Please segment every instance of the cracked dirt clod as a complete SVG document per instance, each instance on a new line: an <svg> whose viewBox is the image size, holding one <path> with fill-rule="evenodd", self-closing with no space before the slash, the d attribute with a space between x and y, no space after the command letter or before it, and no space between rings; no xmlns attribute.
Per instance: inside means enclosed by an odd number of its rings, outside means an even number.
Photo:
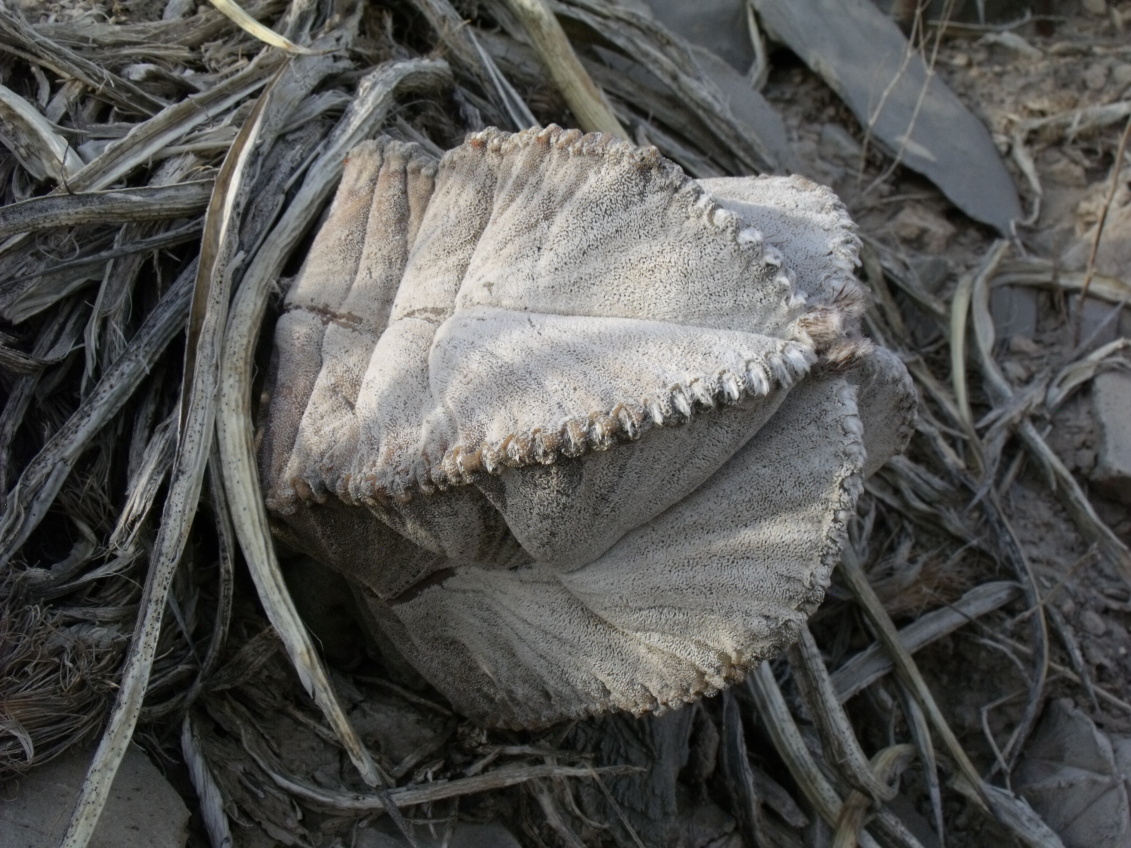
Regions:
<svg viewBox="0 0 1131 848"><path fill-rule="evenodd" d="M914 420L914 393L903 364L859 335L865 295L852 274L858 241L843 206L829 190L797 177L694 181L652 149L552 126L511 135L487 129L436 162L417 146L383 139L354 150L327 221L290 290L278 326L261 431L260 469L279 536L350 580L368 628L385 650L399 653L467 715L487 723L530 727L616 708L638 713L673 706L717 691L787 645L820 600L840 553L862 478L905 444Z"/></svg>

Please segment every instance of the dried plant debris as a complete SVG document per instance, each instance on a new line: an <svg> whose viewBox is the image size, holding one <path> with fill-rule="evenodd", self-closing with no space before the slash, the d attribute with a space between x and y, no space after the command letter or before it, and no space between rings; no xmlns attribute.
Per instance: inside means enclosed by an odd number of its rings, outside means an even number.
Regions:
<svg viewBox="0 0 1131 848"><path fill-rule="evenodd" d="M1127 1L1087 4L1087 14L989 24L947 17L951 4L895 4L891 12L912 31L891 53L907 59L906 84L892 83L903 124L886 141L866 102L854 120L850 100L769 42L771 4L732 2L731 68L638 2L547 2L575 55L633 144L556 134L557 147L482 130L577 123L524 19L497 0L396 0L385 4L261 1L239 5L261 26L309 53L269 47L208 3L63 0L0 6L0 776L6 781L105 736L67 846L85 845L132 736L201 812L193 845L1071 845L1120 833L1095 824L1098 811L1122 809L1123 738L1131 735L1131 522L1109 468L1121 469L1126 436L1110 388L1126 381L1131 286L1119 258L1126 254ZM515 627L486 630L507 665L504 686L457 658L484 641L484 622L464 614L499 598L454 595L456 526L480 533L472 563L513 598L515 580L530 570L563 588L587 580L621 543L596 536L650 537L628 552L668 564L704 546L701 529L736 540L842 444L815 422L849 424L857 450L828 476L811 481L809 527L788 550L805 550L778 612L751 624L751 569L732 568L730 589L682 593L656 568L626 568L584 595L599 639L623 633L621 658L679 657L651 667L652 690L557 688L516 696L511 684L533 666L592 680L593 653L543 641L575 631L503 609ZM429 289L400 271L450 255L462 225L468 267L446 277L445 316L418 310L359 345L366 369L391 329L421 331L412 357L402 348L376 365L431 374L427 352L459 350L480 356L470 370L433 354L436 372L474 380L381 383L406 409L382 408L403 439L358 478L305 455L296 459L309 479L271 469L295 448L254 442L256 424L282 402L296 436L341 426L332 449L355 450L349 416L297 417L320 404L297 377L369 378L320 365L321 352L356 334L355 318L395 309ZM952 125L920 137L941 77L1007 150L1033 226L1018 225L1019 242L994 245L931 185L895 164L958 135ZM320 217L358 147L342 190L367 209L393 184L362 186L370 176L410 175L419 228L463 207L457 177L480 187L480 205L426 243L415 233L383 282L345 272L311 293L313 256L332 247ZM696 245L696 285L642 297L644 273L680 254L616 241L610 221L653 222L673 243ZM488 729L467 719L540 725L614 706L630 710L672 705L738 677L757 653L800 640L743 682L662 715L618 712L532 729ZM316 357L282 386L271 366L272 328L309 320ZM557 228L559 271L599 258L591 287L557 288L528 255L533 232ZM603 512L598 498L574 516L554 493L514 491L547 479L592 489L652 476ZM960 206L997 227L1014 215L987 147L966 151L991 203ZM602 177L660 188L665 204L583 205ZM317 514L365 527L358 538L311 521L306 545L356 585L271 537ZM884 394L917 395L918 422L905 454L873 467L905 437ZM438 598L444 614L414 619L423 644L451 636L449 655L414 646L393 615ZM809 34L856 40L855 6L809 22ZM857 224L857 248L831 195L798 178L733 178L793 171L834 185ZM1047 743L1066 726L1099 756L1088 764L1051 752ZM471 301L466 270L517 265L525 274L483 274L478 296L513 293L513 303ZM766 474L727 474L778 440L811 447L765 458ZM385 303L317 312L336 290L343 297L384 292ZM748 259L743 283L727 285L702 269ZM669 483L695 459L705 484L692 493ZM602 328L647 323L656 333L629 344ZM564 347L550 324L570 323L593 343ZM668 543L650 509L688 520ZM708 619L726 644L687 640ZM716 590L721 564L704 558L701 576ZM404 584L356 589L379 572ZM728 317L759 313L759 325L723 326ZM418 574L372 565L416 562Z"/></svg>
<svg viewBox="0 0 1131 848"><path fill-rule="evenodd" d="M463 713L492 724L535 726L615 708L638 712L671 706L717 691L752 665L779 652L823 596L863 475L902 449L913 427L915 399L903 365L857 335L863 295L851 273L857 240L836 197L804 180L775 178L692 181L654 150L553 127L510 135L488 129L436 162L420 148L383 140L354 150L330 215L290 291L278 326L262 441L264 486L284 539L350 578L373 626Z"/></svg>
<svg viewBox="0 0 1131 848"><path fill-rule="evenodd" d="M896 160L928 177L965 213L1006 235L1023 213L1016 188L986 127L929 68L930 59L913 49L899 29L868 0L845 2L774 0L752 0L765 27L778 39L786 43L842 97L867 132L895 155Z"/></svg>

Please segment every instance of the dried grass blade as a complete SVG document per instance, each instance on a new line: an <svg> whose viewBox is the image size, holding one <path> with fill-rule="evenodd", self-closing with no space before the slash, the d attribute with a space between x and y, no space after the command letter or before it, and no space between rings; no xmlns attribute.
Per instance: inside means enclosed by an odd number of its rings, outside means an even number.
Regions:
<svg viewBox="0 0 1131 848"><path fill-rule="evenodd" d="M517 103L510 103L508 92L510 85L488 53L482 47L479 39L469 25L447 0L411 0L412 4L428 21L457 67L478 80L483 90L489 96L496 95L495 105L501 112L510 116L512 120L525 120L525 112L529 111L520 97ZM522 124L521 128L532 126L538 121L528 124Z"/></svg>
<svg viewBox="0 0 1131 848"><path fill-rule="evenodd" d="M1012 158L1027 179L1033 192L1033 207L1025 218L1018 222L1026 227L1034 224L1040 215L1043 190L1034 159L1027 145L1028 138L1033 132L1040 131L1058 130L1065 133L1070 141L1077 133L1102 127L1131 116L1131 101L1124 100L1109 104L1085 107L1037 119L1032 119L1019 122L1014 129L1011 147Z"/></svg>
<svg viewBox="0 0 1131 848"><path fill-rule="evenodd" d="M68 191L91 191L108 187L136 168L144 165L201 124L219 121L226 113L247 100L266 84L285 59L284 54L268 51L253 59L247 67L207 91L165 108L151 118L136 126L123 138L112 143L69 182Z"/></svg>
<svg viewBox="0 0 1131 848"><path fill-rule="evenodd" d="M916 759L918 751L914 745L904 743L891 745L877 753L870 762L871 770L877 780L898 786L898 779L910 763ZM875 827L887 843L906 848L925 848L900 817L888 808L882 806L875 810Z"/></svg>
<svg viewBox="0 0 1131 848"><path fill-rule="evenodd" d="M5 511L7 503L9 472L16 433L23 424L25 413L30 405L44 372L40 368L9 383L8 395L0 413L0 514ZM30 355L38 362L61 361L73 348L77 340L83 315L80 304L73 302L52 314L39 330Z"/></svg>
<svg viewBox="0 0 1131 848"><path fill-rule="evenodd" d="M554 13L583 24L664 82L686 105L689 112L706 124L712 134L739 162L745 174L775 171L774 157L761 140L753 135L749 127L737 119L726 98L715 83L705 77L688 44L682 37L665 29L650 18L622 4L601 3L596 0L552 0L551 7Z"/></svg>
<svg viewBox="0 0 1131 848"><path fill-rule="evenodd" d="M1057 634L1068 656L1072 667L1094 710L1098 713L1100 709L1099 699L1091 671L1083 655L1079 643L1060 610L1053 604L1047 604L1046 612L1053 629ZM1055 668L1054 664L1050 663L1050 668Z"/></svg>
<svg viewBox="0 0 1131 848"><path fill-rule="evenodd" d="M1032 194L1032 204L1027 214L1016 222L1023 227L1029 227L1035 224L1041 214L1043 198L1043 186L1038 173L1035 161L1027 145L1028 134L1023 124L1015 127L1010 144L1010 156L1028 183Z"/></svg>
<svg viewBox="0 0 1131 848"><path fill-rule="evenodd" d="M984 782L980 789L998 821L1020 838L1022 842L1034 848L1065 848L1063 841L1030 806L1026 800L1005 789ZM979 798L979 790L970 785L965 775L957 775L954 784L955 788L972 800Z"/></svg>
<svg viewBox="0 0 1131 848"><path fill-rule="evenodd" d="M974 277L973 273L968 272L960 278L952 298L949 339L951 378L960 421L969 431L973 432L974 421L970 405L966 374L966 323Z"/></svg>
<svg viewBox="0 0 1131 848"><path fill-rule="evenodd" d="M107 550L124 552L133 549L142 521L154 504L160 486L172 465L174 444L173 439L175 420L171 417L156 426L143 454L141 462L135 474L131 475L126 501L121 510L117 523L106 544Z"/></svg>
<svg viewBox="0 0 1131 848"><path fill-rule="evenodd" d="M822 739L831 749L831 755L841 768L844 778L851 786L877 803L890 800L897 794L895 788L876 778L871 764L861 748L847 715L841 706L817 644L807 626L802 626L799 640L789 649L790 664L796 675L795 680L803 699L822 731Z"/></svg>
<svg viewBox="0 0 1131 848"><path fill-rule="evenodd" d="M1 138L27 171L38 180L50 179L63 184L83 166L82 160L61 135L55 131L50 122L26 100L4 86L0 84L0 124L4 129Z"/></svg>
<svg viewBox="0 0 1131 848"><path fill-rule="evenodd" d="M83 224L115 224L174 219L198 214L208 203L213 185L211 181L194 181L179 184L70 194L56 194L33 198L0 208L0 238L53 227L70 227Z"/></svg>
<svg viewBox="0 0 1131 848"><path fill-rule="evenodd" d="M1030 119L1021 123L1020 128L1026 137L1033 132L1054 129L1066 132L1070 138L1080 133L1104 127L1125 119L1131 116L1131 100L1122 100L1111 103L1093 106L1086 106L1041 118Z"/></svg>
<svg viewBox="0 0 1131 848"><path fill-rule="evenodd" d="M1087 278L1085 273L1059 269L1053 263L1032 257L1025 257L1004 262L991 282L992 287L1011 285L1023 285L1059 291L1082 292ZM1088 292L1089 297L1102 299L1114 304L1124 304L1131 296L1131 283L1123 279L1097 272L1092 276Z"/></svg>
<svg viewBox="0 0 1131 848"><path fill-rule="evenodd" d="M732 690L723 692L720 752L722 772L735 804L735 814L741 834L749 844L756 845L766 840L766 817L763 811L763 805L749 760L739 702Z"/></svg>
<svg viewBox="0 0 1131 848"><path fill-rule="evenodd" d="M942 410L949 416L952 426L961 427L962 418L956 400L946 388L946 384L935 377L921 357L913 356L908 358L904 358L904 362L920 389L926 391ZM948 452L955 457L957 464L953 463L948 464L965 471L966 465L954 452L948 443ZM921 423L920 430L924 429Z"/></svg>
<svg viewBox="0 0 1131 848"><path fill-rule="evenodd" d="M753 697L759 714L775 748L802 792L825 822L835 829L842 814L843 803L832 784L827 780L810 753L789 709L768 663L764 662L746 677L747 686ZM868 848L875 848L877 842L864 830L860 830L856 836L859 844Z"/></svg>
<svg viewBox="0 0 1131 848"><path fill-rule="evenodd" d="M1015 582L1000 581L982 584L970 590L953 605L934 610L921 616L898 632L901 645L910 654L982 616L1018 598L1022 591ZM888 673L894 665L880 644L873 644L842 665L831 677L838 701L843 703Z"/></svg>
<svg viewBox="0 0 1131 848"><path fill-rule="evenodd" d="M854 848L857 844L857 835L864 824L872 802L867 794L858 790L853 790L843 804L834 839L833 848ZM892 745L878 753L869 764L869 770L875 781L886 784L898 776L915 757L916 749L911 744ZM875 824L888 838L888 843L901 848L924 848L898 817L882 807L876 813Z"/></svg>
<svg viewBox="0 0 1131 848"><path fill-rule="evenodd" d="M450 79L446 63L429 60L413 60L383 65L364 79L353 102L326 145L324 153L312 167L288 209L255 256L234 299L224 344L217 425L225 489L229 498L235 531L267 615L282 639L297 674L307 691L311 693L363 776L374 786L379 779L378 769L338 703L325 669L287 590L275 556L254 457L251 405L251 377L254 365L254 350L271 290L303 232L312 224L340 175L347 151L383 123L397 93L405 89L433 87Z"/></svg>
<svg viewBox="0 0 1131 848"><path fill-rule="evenodd" d="M957 772L956 785L972 800L984 809L991 811L997 820L1011 829L1025 844L1038 848L1064 848L1059 838L1041 822L1033 823L1034 814L1024 801L983 781L943 716L916 664L900 643L898 632L868 581L854 552L846 547L842 560L841 573L890 656L901 679L924 711L954 762Z"/></svg>
<svg viewBox="0 0 1131 848"><path fill-rule="evenodd" d="M270 46L277 47L288 52L303 55L311 55L318 52L296 44L262 24L249 14L240 6L232 0L210 0L212 5L242 29L260 41Z"/></svg>
<svg viewBox="0 0 1131 848"><path fill-rule="evenodd" d="M884 249L882 245L864 237L860 251L860 259L865 278L882 311L883 317L897 338L908 338L908 332L902 313L887 283L887 278L879 252Z"/></svg>
<svg viewBox="0 0 1131 848"><path fill-rule="evenodd" d="M903 647L898 633L868 581L853 550L846 548L842 560L841 572L854 596L875 628L877 635L887 651L897 672L921 705L956 763L960 772L966 775L975 786L981 786L981 781L968 757L946 722L911 656Z"/></svg>
<svg viewBox="0 0 1131 848"><path fill-rule="evenodd" d="M1116 568L1127 583L1131 586L1131 551L1095 512L1089 500L1071 474L1037 431L1031 420L1025 418L1018 427L1019 436L1049 477L1056 493L1084 537L1097 545L1105 556ZM996 401L1001 402L1009 400L1013 394L1012 388L999 369L993 356L994 329L989 309L989 280L1007 246L1006 242L999 242L992 248L987 261L983 263L984 273L980 272L971 283L971 307L980 365L987 384Z"/></svg>
<svg viewBox="0 0 1131 848"><path fill-rule="evenodd" d="M1092 687L1098 699L1128 715L1131 715L1131 703L1116 696L1102 687ZM1050 667L1055 673L1076 684L1086 688L1086 682L1072 668L1055 663L1050 663ZM1032 649L1028 646L1008 637L998 634L994 634L995 639L1008 649L1018 654L1027 655L1032 654Z"/></svg>
<svg viewBox="0 0 1131 848"><path fill-rule="evenodd" d="M164 60L171 62L182 61L182 55L199 56L198 48L207 42L219 41L232 34L229 20L216 10L206 7L198 7L194 15L184 18L165 20L135 20L115 24L102 23L87 17L72 21L59 21L37 25L35 30L65 45L81 48L95 42L107 49L122 48L136 50L144 57L144 51L151 50ZM274 16L285 10L287 0L253 0L248 6L249 13L258 20Z"/></svg>
<svg viewBox="0 0 1131 848"><path fill-rule="evenodd" d="M135 727L149 681L173 575L182 554L197 506L213 435L220 353L238 236L241 196L249 192L249 171L270 113L272 85L258 100L218 173L215 190L207 211L195 289L190 310L176 452L164 510L154 544L150 568L140 604L141 611L122 674L115 706L80 793L61 848L84 848L90 840Z"/></svg>
<svg viewBox="0 0 1131 848"><path fill-rule="evenodd" d="M972 278L969 304L971 321L974 329L974 339L980 367L994 401L1000 403L1009 400L1013 394L1012 388L998 367L993 354L993 347L995 339L995 329L989 309L989 282L1009 246L1008 242L1000 240L993 244L978 273Z"/></svg>
<svg viewBox="0 0 1131 848"><path fill-rule="evenodd" d="M556 765L534 765L514 768L500 768L482 775L434 782L390 790L385 794L398 808L433 803L447 799L517 786L532 780L549 779L591 779L598 776L623 774L632 771L631 767L622 766L602 767L576 767ZM384 812L389 810L388 801L383 796L331 791L281 774L270 768L267 762L252 752L258 763L279 787L295 796L328 809L345 812Z"/></svg>
<svg viewBox="0 0 1131 848"><path fill-rule="evenodd" d="M1023 744L1031 732L1044 701L1044 692L1049 666L1049 638L1044 602L1030 563L1010 523L1002 511L996 492L990 491L987 498L987 516L998 540L999 547L1014 570L1023 589L1032 624L1033 662L1029 696L1021 718L1016 724L1004 754L1010 769L1014 764Z"/></svg>
<svg viewBox="0 0 1131 848"><path fill-rule="evenodd" d="M3 308L4 316L17 325L54 304L86 283L86 275L98 271L104 275L107 264L119 259L157 251L194 241L199 237L200 221L195 220L176 229L122 244L113 248L53 265L43 271L12 278L7 282L11 289L17 289L28 281L40 279L40 283L15 296ZM88 337L88 360L94 358Z"/></svg>
<svg viewBox="0 0 1131 848"><path fill-rule="evenodd" d="M183 324L192 291L191 283L196 268L195 264L186 270L144 323L126 351L111 367L61 428L49 440L28 465L8 496L8 507L0 520L0 569L4 569L49 508L68 474L93 437L121 408L147 375L154 362Z"/></svg>
<svg viewBox="0 0 1131 848"><path fill-rule="evenodd" d="M605 799L616 815L618 820L633 843L638 848L645 848L642 840L629 820L621 804L616 799L606 783L596 769L593 769L593 778Z"/></svg>
<svg viewBox="0 0 1131 848"><path fill-rule="evenodd" d="M970 405L966 371L966 324L975 287L991 277L1003 258L1009 244L1004 240L998 240L989 251L978 268L963 275L960 279L952 299L949 340L953 388L960 416L960 422L966 430L980 468L985 468L985 463L980 442L974 428L974 420Z"/></svg>
<svg viewBox="0 0 1131 848"><path fill-rule="evenodd" d="M949 311L944 300L928 290L922 283L918 273L895 255L890 248L862 232L861 237L864 247L861 251L861 259L869 285L875 285L875 278L879 278L879 283L885 290L889 279L935 319L945 322ZM889 305L896 305L888 290L884 307L885 316L898 337L906 338L901 328L906 329L903 317L897 306L894 312L889 310ZM869 267L870 263L874 264L874 268Z"/></svg>
<svg viewBox="0 0 1131 848"><path fill-rule="evenodd" d="M426 18L457 62L473 73L479 64L478 55L473 43L467 36L467 23L448 0L412 0L412 5Z"/></svg>
<svg viewBox="0 0 1131 848"><path fill-rule="evenodd" d="M80 80L101 97L109 101L126 114L152 114L164 107L164 103L139 87L54 41L9 11L6 6L0 4L0 50L55 71L61 77Z"/></svg>
<svg viewBox="0 0 1131 848"><path fill-rule="evenodd" d="M0 731L15 738L23 751L25 762L30 764L35 762L35 750L34 741L31 735L16 718L6 718L0 715Z"/></svg>
<svg viewBox="0 0 1131 848"><path fill-rule="evenodd" d="M182 723L181 736L181 749L190 778L199 802L204 823L211 845L215 848L231 848L233 841L221 791L209 767L191 718L191 713L186 712Z"/></svg>
<svg viewBox="0 0 1131 848"><path fill-rule="evenodd" d="M631 138L618 120L604 95L581 64L560 24L543 0L504 0L507 6L521 21L553 79L582 128L587 131L601 131L625 139Z"/></svg>
<svg viewBox="0 0 1131 848"><path fill-rule="evenodd" d="M1083 322L1083 302L1087 295L1093 278L1096 272L1096 259L1107 221L1115 196L1121 184L1121 176L1123 171L1125 154L1131 134L1131 116L1129 116L1116 151L1111 171L1111 179L1108 192L1098 220L1090 249L1081 290L1080 308L1077 317L1076 336L1078 340Z"/></svg>
<svg viewBox="0 0 1131 848"><path fill-rule="evenodd" d="M900 681L896 681L896 687L912 739L916 747L922 766L923 778L931 804L936 832L940 845L945 845L945 824L938 764L928 723L921 707L907 687Z"/></svg>
<svg viewBox="0 0 1131 848"><path fill-rule="evenodd" d="M1131 586L1131 551L1096 513L1087 496L1068 469L1047 443L1029 419L1021 423L1018 434L1039 464L1043 467L1053 482L1055 491L1065 508L1084 537L1095 544L1108 561L1113 564L1126 582Z"/></svg>
<svg viewBox="0 0 1131 848"><path fill-rule="evenodd" d="M585 843L568 827L548 786L544 780L534 780L529 782L529 788L542 810L545 821L555 833L565 848L586 848Z"/></svg>
<svg viewBox="0 0 1131 848"><path fill-rule="evenodd" d="M1102 369L1104 365L1115 366L1128 364L1127 358L1115 355L1131 349L1131 339L1119 338L1101 347L1064 367L1050 383L1045 400L1046 407L1050 412L1054 411L1073 394L1077 388L1095 377Z"/></svg>
<svg viewBox="0 0 1131 848"><path fill-rule="evenodd" d="M499 68L492 57L482 46L473 29L467 27L466 35L475 48L485 71L512 122L514 129L519 130L537 126L539 123L525 102Z"/></svg>
<svg viewBox="0 0 1131 848"><path fill-rule="evenodd" d="M39 359L0 342L0 371L19 376L27 376L37 373L52 362Z"/></svg>
<svg viewBox="0 0 1131 848"><path fill-rule="evenodd" d="M208 473L209 492L216 520L217 537L219 542L217 602L211 640L195 681L186 699L189 704L194 701L219 661L226 640L231 618L234 592L235 552L238 546L231 518L231 513L222 482L222 467L218 444L214 442L209 460Z"/></svg>

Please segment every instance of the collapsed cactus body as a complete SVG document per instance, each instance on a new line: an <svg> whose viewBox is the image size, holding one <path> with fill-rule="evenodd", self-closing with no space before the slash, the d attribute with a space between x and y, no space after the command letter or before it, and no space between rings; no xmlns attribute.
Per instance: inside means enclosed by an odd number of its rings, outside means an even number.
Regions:
<svg viewBox="0 0 1131 848"><path fill-rule="evenodd" d="M488 129L436 161L416 146L382 139L352 153L334 205L286 299L277 330L261 430L260 469L279 536L348 579L373 631L468 715L486 723L528 727L616 708L642 713L714 693L787 645L823 596L865 475L903 447L913 427L914 394L903 364L859 335L865 296L852 273L858 244L844 208L830 191L799 178L742 178L696 182L651 149L554 127L511 135Z"/></svg>

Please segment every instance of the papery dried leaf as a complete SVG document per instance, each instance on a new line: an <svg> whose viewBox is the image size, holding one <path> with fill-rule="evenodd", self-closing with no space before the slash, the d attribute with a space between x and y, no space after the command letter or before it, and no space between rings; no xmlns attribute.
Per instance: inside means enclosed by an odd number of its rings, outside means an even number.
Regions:
<svg viewBox="0 0 1131 848"><path fill-rule="evenodd" d="M1022 213L1018 192L985 126L911 47L894 22L867 0L834 3L827 0L753 0L764 24L830 85L868 130L905 165L927 176L965 213L1006 233Z"/></svg>

